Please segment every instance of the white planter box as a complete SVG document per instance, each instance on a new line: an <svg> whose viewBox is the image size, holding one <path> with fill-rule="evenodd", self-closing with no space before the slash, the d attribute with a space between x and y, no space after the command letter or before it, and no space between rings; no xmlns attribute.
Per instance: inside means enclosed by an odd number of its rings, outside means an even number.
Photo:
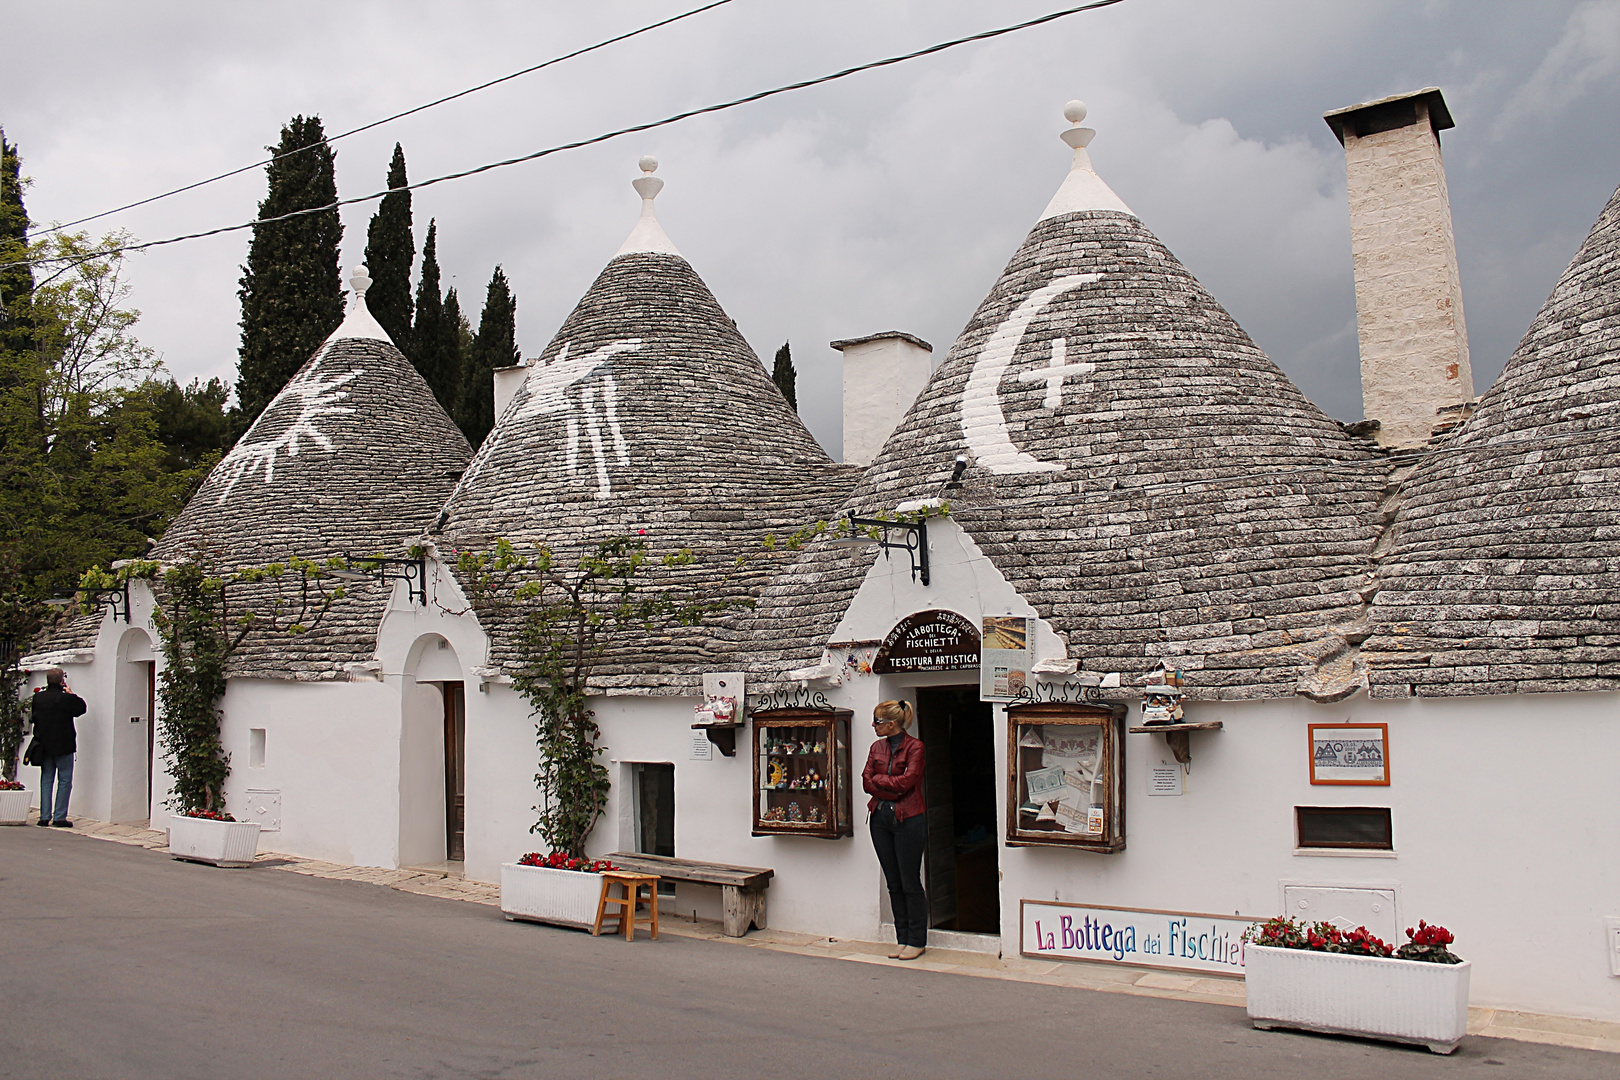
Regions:
<svg viewBox="0 0 1620 1080"><path fill-rule="evenodd" d="M169 820L169 851L176 858L224 867L247 867L256 856L260 825L256 822L227 822L176 815Z"/></svg>
<svg viewBox="0 0 1620 1080"><path fill-rule="evenodd" d="M0 825L22 825L26 823L32 792L26 789L0 791Z"/></svg>
<svg viewBox="0 0 1620 1080"><path fill-rule="evenodd" d="M501 910L508 919L540 922L563 926L590 929L594 926L602 885L601 874L504 863L501 868Z"/></svg>
<svg viewBox="0 0 1620 1080"><path fill-rule="evenodd" d="M1451 1053L1466 1031L1470 962L1453 965L1248 945L1244 954L1248 1013L1255 1028L1284 1027L1426 1045L1434 1053Z"/></svg>

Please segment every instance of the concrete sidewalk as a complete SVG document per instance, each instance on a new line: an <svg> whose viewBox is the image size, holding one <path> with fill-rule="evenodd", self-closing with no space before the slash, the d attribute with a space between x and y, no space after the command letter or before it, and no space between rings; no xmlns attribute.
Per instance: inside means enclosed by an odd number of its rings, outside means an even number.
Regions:
<svg viewBox="0 0 1620 1080"><path fill-rule="evenodd" d="M905 962L887 958L889 944L819 937L771 929L752 932L742 938L725 937L718 922L664 914L660 926L665 933L745 947L864 963L1002 980L1241 1007L1246 1003L1242 980L1191 976L1121 965L1045 961L931 947L921 959ZM465 880L444 871L428 869L395 870L349 866L261 850L255 862L261 867L326 879L365 882L415 894L499 907L499 885ZM1475 1007L1469 1008L1469 1034L1620 1054L1620 1023ZM167 849L166 832L75 818L73 834L160 851Z"/></svg>

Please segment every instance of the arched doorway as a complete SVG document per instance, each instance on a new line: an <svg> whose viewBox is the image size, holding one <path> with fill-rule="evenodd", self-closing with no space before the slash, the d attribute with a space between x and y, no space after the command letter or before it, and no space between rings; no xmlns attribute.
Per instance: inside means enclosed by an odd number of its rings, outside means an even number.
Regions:
<svg viewBox="0 0 1620 1080"><path fill-rule="evenodd" d="M461 662L450 642L437 635L426 635L414 643L408 655L403 696L400 766L400 865L423 866L462 862L464 855L465 809L465 683Z"/></svg>
<svg viewBox="0 0 1620 1080"><path fill-rule="evenodd" d="M110 818L113 823L147 824L151 816L152 780L155 755L155 655L151 638L141 628L129 628L120 639L117 651L112 722L112 754Z"/></svg>

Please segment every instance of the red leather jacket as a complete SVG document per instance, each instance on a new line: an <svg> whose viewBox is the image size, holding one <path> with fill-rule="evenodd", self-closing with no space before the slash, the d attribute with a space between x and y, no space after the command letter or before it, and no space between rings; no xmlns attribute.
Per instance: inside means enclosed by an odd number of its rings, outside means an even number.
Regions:
<svg viewBox="0 0 1620 1080"><path fill-rule="evenodd" d="M897 823L925 813L926 806L923 785L925 762L924 743L909 734L905 734L900 745L891 757L888 739L879 737L872 745L862 774L863 788L872 797L868 803L868 812L875 811L880 800L894 801Z"/></svg>

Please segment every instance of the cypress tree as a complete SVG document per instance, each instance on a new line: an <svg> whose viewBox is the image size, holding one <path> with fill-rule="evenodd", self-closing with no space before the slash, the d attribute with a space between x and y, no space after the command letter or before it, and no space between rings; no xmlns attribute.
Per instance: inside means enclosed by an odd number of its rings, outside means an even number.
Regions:
<svg viewBox="0 0 1620 1080"><path fill-rule="evenodd" d="M403 149L397 142L387 176L388 189L369 225L365 257L372 284L365 296L372 314L401 351L414 359L416 344L412 339L412 315L411 276L414 257L414 244L410 191L402 190L408 183Z"/></svg>
<svg viewBox="0 0 1620 1080"><path fill-rule="evenodd" d="M776 351L771 378L790 406L797 412L796 384L796 372L791 359L790 344L786 342Z"/></svg>
<svg viewBox="0 0 1620 1080"><path fill-rule="evenodd" d="M18 148L4 139L4 131L0 128L0 263L16 262L27 258L29 221L24 202ZM32 351L31 298L35 287L31 267L24 263L0 268L0 353L26 354Z"/></svg>
<svg viewBox="0 0 1620 1080"><path fill-rule="evenodd" d="M232 424L237 435L246 430L291 377L341 323L344 313L343 291L339 277L338 250L342 229L337 208L333 156L318 117L295 116L282 130L279 146L265 148L277 156L267 168L268 194L258 209L260 220L314 207L332 208L282 221L255 225L239 288L242 305L242 333L237 382L238 406Z"/></svg>
<svg viewBox="0 0 1620 1080"><path fill-rule="evenodd" d="M478 447L494 425L493 372L496 368L515 365L518 361L518 351L515 340L515 313L517 304L501 267L497 266L489 284L478 330L464 363L464 375L456 420L473 447Z"/></svg>
<svg viewBox="0 0 1620 1080"><path fill-rule="evenodd" d="M460 311L453 288L442 301L439 292L441 273L436 257L436 221L431 221L422 252L422 264L415 305L415 321L412 336L414 350L411 355L414 365L432 390L440 405L454 416L461 383ZM455 303L456 308L452 317L448 309L449 303Z"/></svg>

